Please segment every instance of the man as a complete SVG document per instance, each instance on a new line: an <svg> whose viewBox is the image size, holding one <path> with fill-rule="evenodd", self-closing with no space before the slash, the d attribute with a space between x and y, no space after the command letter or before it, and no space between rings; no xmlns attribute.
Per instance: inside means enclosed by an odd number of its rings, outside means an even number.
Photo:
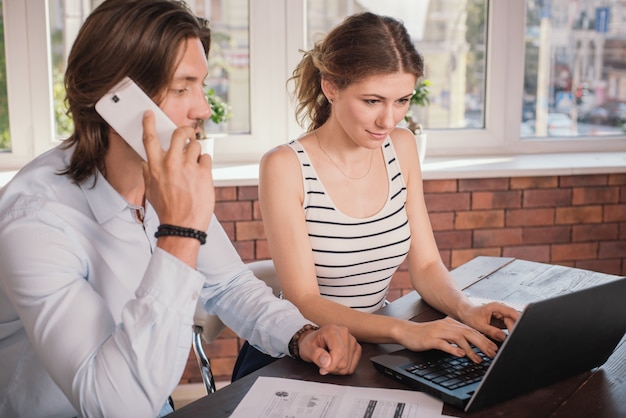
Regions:
<svg viewBox="0 0 626 418"><path fill-rule="evenodd" d="M76 130L65 143L30 162L0 193L0 416L61 416L152 417L172 411L166 400L179 381L189 353L193 315L198 302L209 312L217 313L227 325L244 338L273 356L291 355L319 365L320 373L353 373L360 357L360 346L344 327L328 326L317 329L308 323L291 303L279 300L246 268L213 214L215 200L209 155L202 155L195 137L211 113L203 91L210 37L206 23L194 17L183 4L168 0L106 0L87 18L70 53L65 80L69 108ZM126 75L136 81L177 125L168 151L164 151L156 138L153 113L145 112L143 124L147 163L94 111L95 102Z"/></svg>

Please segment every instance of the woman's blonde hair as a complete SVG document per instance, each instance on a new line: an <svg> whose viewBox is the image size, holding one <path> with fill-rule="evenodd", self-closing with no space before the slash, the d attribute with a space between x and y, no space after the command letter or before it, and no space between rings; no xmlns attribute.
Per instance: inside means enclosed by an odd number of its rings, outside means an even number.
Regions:
<svg viewBox="0 0 626 418"><path fill-rule="evenodd" d="M295 69L289 81L294 82L297 102L296 117L302 126L308 119L309 123L307 128L309 132L319 128L330 116L331 106L322 91L321 84L322 79L328 80L339 89L343 89L370 76L402 72L413 73L418 80L423 76L423 59L416 49L403 23L395 18L365 12L349 16L339 25L332 30L308 52L304 52L304 56Z"/></svg>

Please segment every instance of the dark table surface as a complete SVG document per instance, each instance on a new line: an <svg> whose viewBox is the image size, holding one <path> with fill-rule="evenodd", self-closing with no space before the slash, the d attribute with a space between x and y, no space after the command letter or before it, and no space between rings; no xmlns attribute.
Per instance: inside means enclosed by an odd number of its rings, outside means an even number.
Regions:
<svg viewBox="0 0 626 418"><path fill-rule="evenodd" d="M623 338L613 354L603 366L473 413L467 413L445 404L443 414L458 417L626 417L626 338ZM514 305L522 305L559 294L616 279L616 276L572 268L501 257L478 257L452 271L455 280L468 296L477 298L501 300ZM259 375L354 386L391 388L411 390L406 386L391 379L374 369L369 360L371 356L400 349L399 345L362 343L362 357L356 372L349 376L319 376L317 366L288 358L283 358L231 384L176 411L171 417L229 417ZM440 314L422 301L416 292L411 292L378 311L379 314L414 320L420 322L440 318Z"/></svg>

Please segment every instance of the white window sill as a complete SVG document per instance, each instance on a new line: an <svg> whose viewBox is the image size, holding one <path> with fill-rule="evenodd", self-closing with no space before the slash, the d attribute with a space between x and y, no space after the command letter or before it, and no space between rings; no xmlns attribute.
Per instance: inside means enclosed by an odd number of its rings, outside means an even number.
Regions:
<svg viewBox="0 0 626 418"><path fill-rule="evenodd" d="M473 157L461 158L427 157L423 166L423 177L428 180L445 179L544 176L563 175L604 174L611 173L626 173L626 152L599 152L597 153L571 153ZM258 162L238 163L216 164L213 172L214 182L217 187L250 186L258 186ZM14 176L15 171L0 172L0 188Z"/></svg>
<svg viewBox="0 0 626 418"><path fill-rule="evenodd" d="M572 175L619 173L626 173L626 152L600 152L596 153L540 154L505 156L495 156L456 158L435 157L426 159L423 166L423 178L428 180L445 179L470 178L518 177L537 176ZM213 175L216 186L251 186L258 185L258 163L240 164L232 164L216 165Z"/></svg>

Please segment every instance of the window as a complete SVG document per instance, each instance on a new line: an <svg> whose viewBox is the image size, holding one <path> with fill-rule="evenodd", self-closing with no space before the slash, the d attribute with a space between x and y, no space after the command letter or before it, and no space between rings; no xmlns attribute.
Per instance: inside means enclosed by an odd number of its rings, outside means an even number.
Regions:
<svg viewBox="0 0 626 418"><path fill-rule="evenodd" d="M349 14L366 9L398 16L410 23L418 48L426 58L426 76L431 82L431 103L420 116L428 128L428 157L591 151L623 151L626 147L626 135L618 130L626 99L624 40L626 4L623 0L530 0L524 1L464 0L427 0L416 2L395 0L188 0L195 11L208 17L215 32L215 42L212 50L210 81L232 106L233 117L229 125L229 135L215 144L216 162L256 162L265 151L302 134L303 130L297 123L287 81L292 71L316 33L322 33ZM80 8L95 6L95 0L4 1L3 8L10 137L10 151L0 152L0 168L17 168L53 145L59 110L53 106L53 81L59 77L52 69L59 63L68 41L88 11ZM549 22L549 49L542 46L540 37ZM64 22L63 34L59 34L58 21ZM575 128L567 127L567 117ZM68 4L74 8L68 15Z"/></svg>
<svg viewBox="0 0 626 418"><path fill-rule="evenodd" d="M524 88L521 137L608 137L624 135L626 130L626 42L624 38L625 10L624 4L602 2L576 1L535 1L528 1L526 25Z"/></svg>
<svg viewBox="0 0 626 418"><path fill-rule="evenodd" d="M605 147L609 149L623 148L626 117L626 71L622 70L626 65L626 42L622 41L626 5L616 3L608 8L603 1L529 0L525 2L502 2L483 0L431 0L417 4L399 0L345 0L331 3L320 0L308 0L306 8L307 48L311 47L314 40L325 33L349 14L366 10L402 19L425 60L425 77L430 83L430 105L419 111L419 118L429 133L429 154L434 155L552 151ZM539 52L544 55L539 67ZM526 15L525 21L517 17Z"/></svg>

